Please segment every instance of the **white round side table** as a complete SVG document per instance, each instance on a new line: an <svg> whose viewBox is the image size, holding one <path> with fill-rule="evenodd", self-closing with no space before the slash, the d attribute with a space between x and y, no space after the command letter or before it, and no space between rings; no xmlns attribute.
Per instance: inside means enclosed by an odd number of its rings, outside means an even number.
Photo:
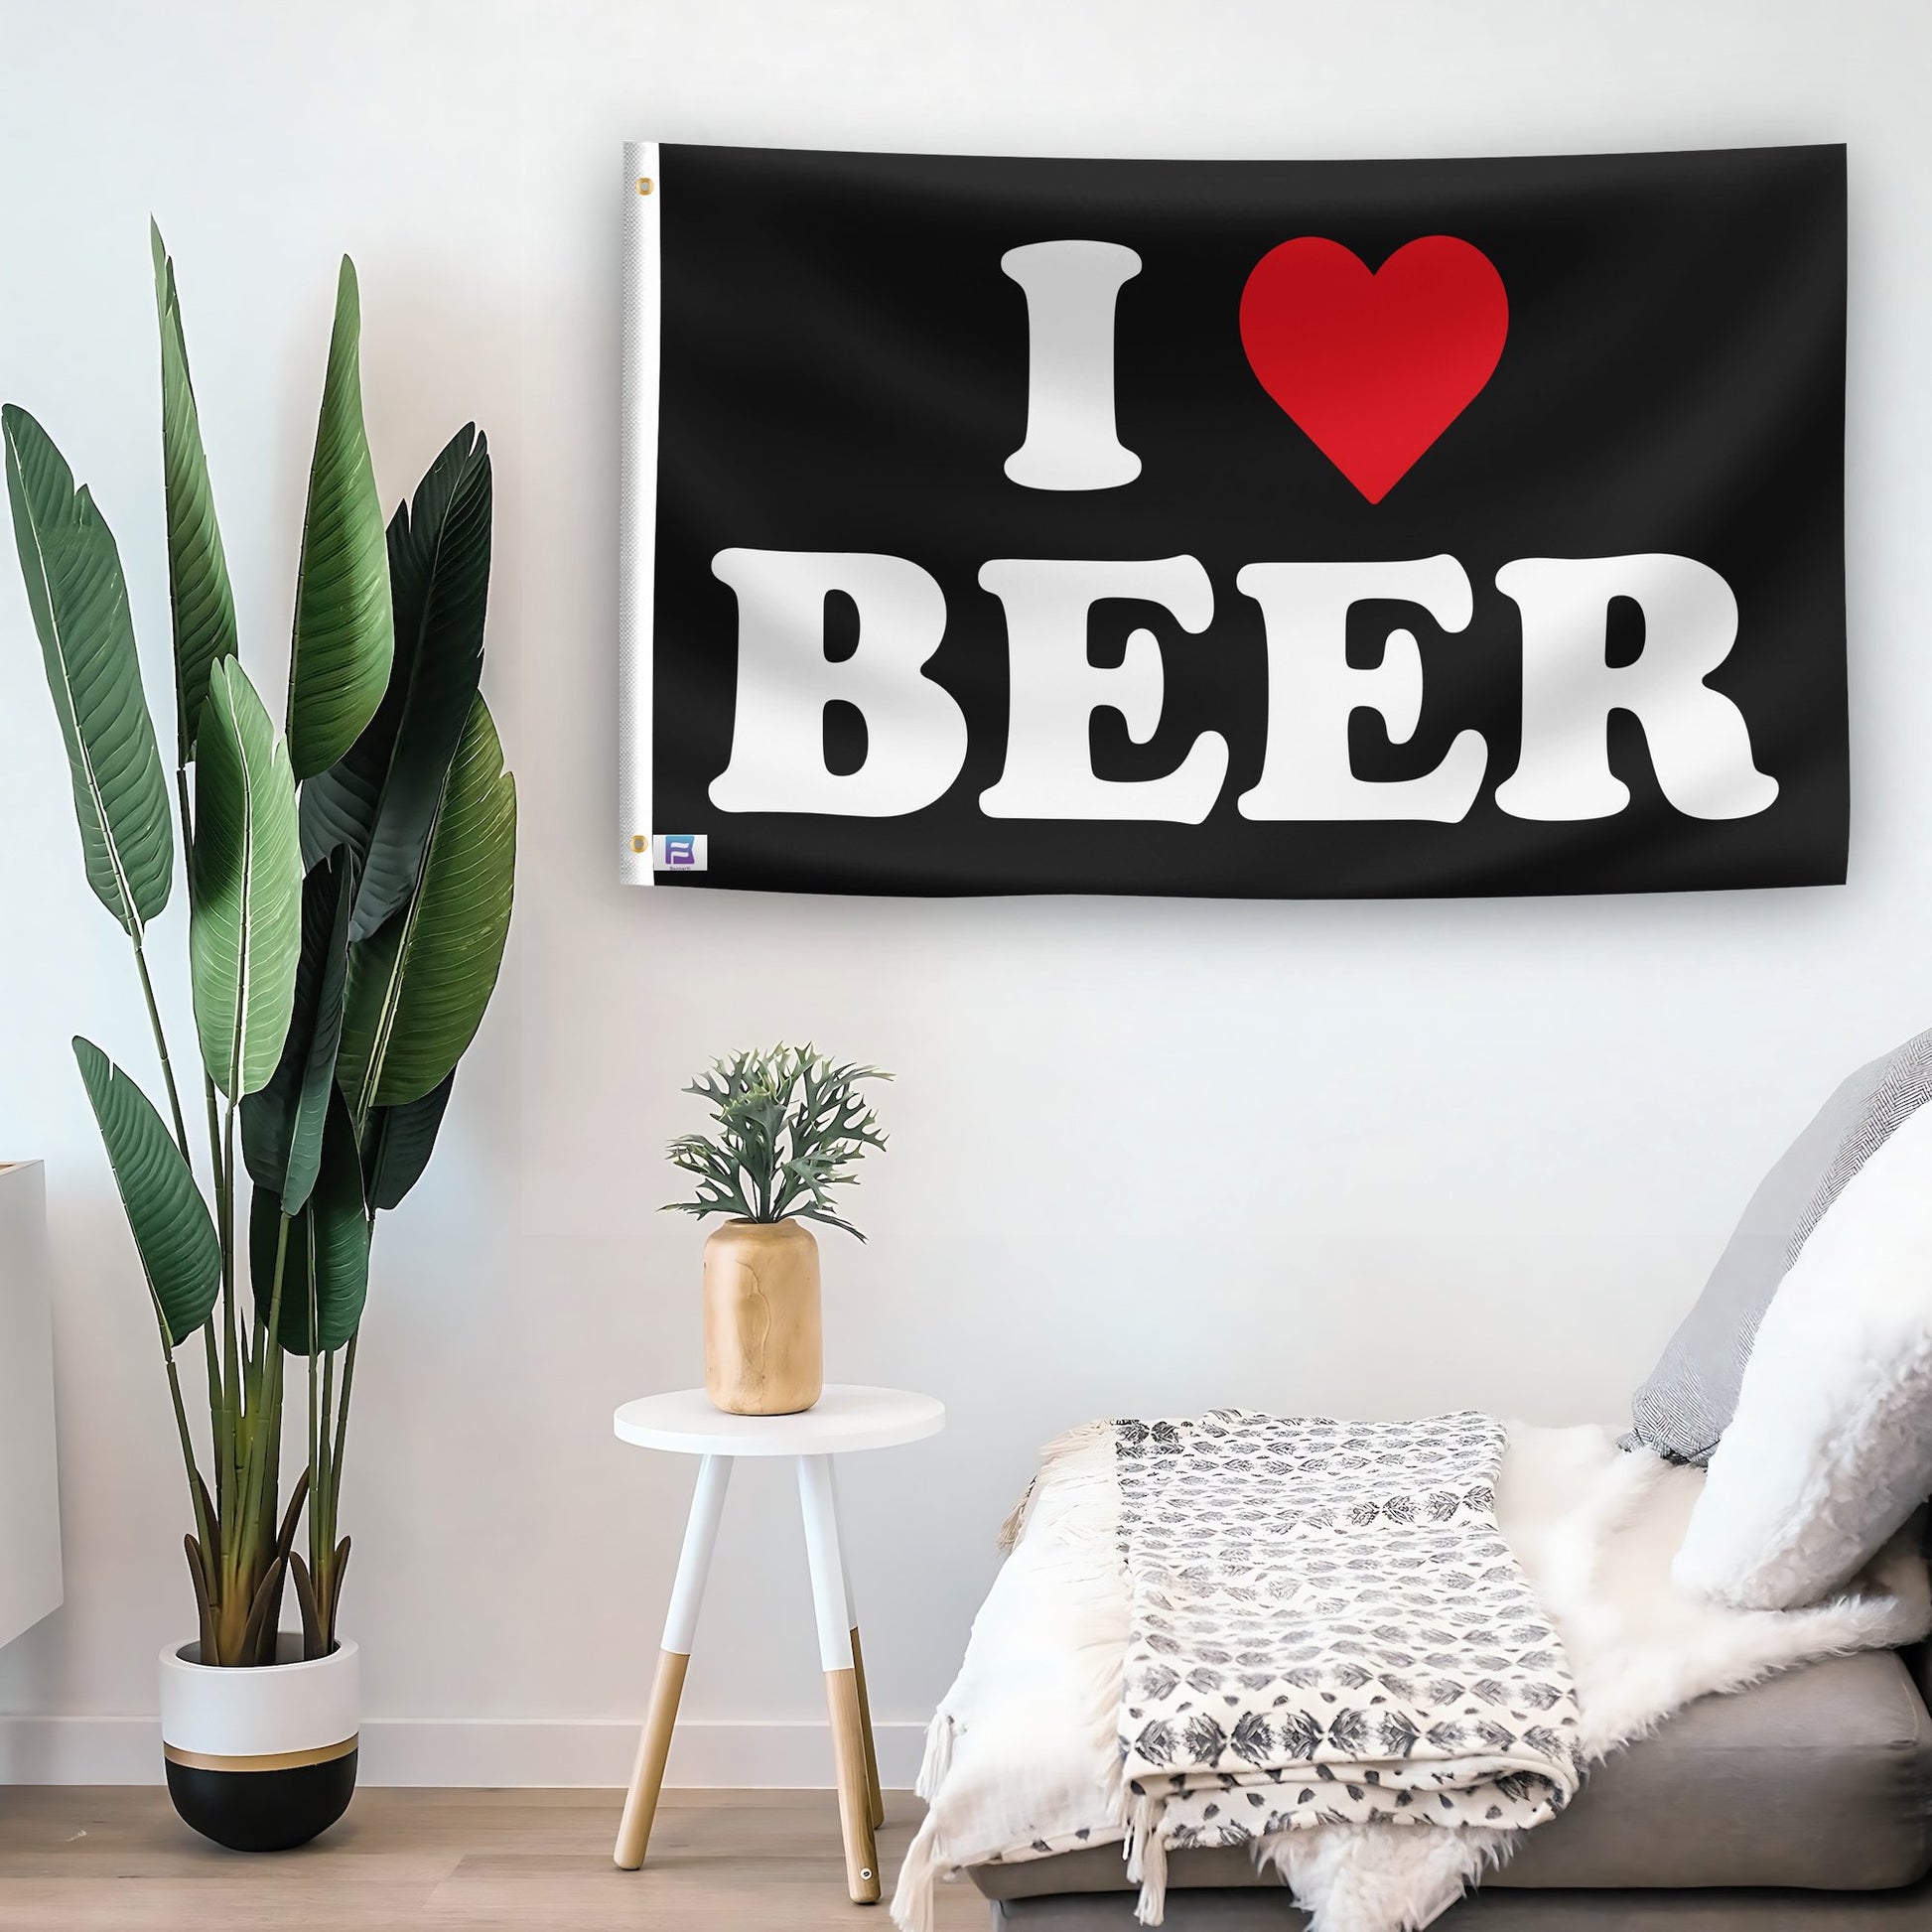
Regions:
<svg viewBox="0 0 1932 1932"><path fill-rule="evenodd" d="M703 1388L655 1395L625 1403L614 1413L614 1432L624 1443L703 1457L682 1546L649 1704L615 1847L615 1863L632 1870L644 1862L704 1588L734 1462L740 1456L790 1456L795 1462L822 1667L826 1677L849 1892L855 1903L878 1902L881 1890L875 1835L884 1815L857 1619L839 1532L834 1456L912 1443L939 1433L946 1417L942 1403L924 1394L864 1386L828 1385L813 1409L793 1415L742 1418L714 1408Z"/></svg>

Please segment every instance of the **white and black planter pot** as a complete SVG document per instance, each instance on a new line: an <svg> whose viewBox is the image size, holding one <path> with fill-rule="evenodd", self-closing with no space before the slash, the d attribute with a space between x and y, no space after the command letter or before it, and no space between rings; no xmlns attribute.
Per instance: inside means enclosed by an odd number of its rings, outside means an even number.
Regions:
<svg viewBox="0 0 1932 1932"><path fill-rule="evenodd" d="M161 1655L161 1714L168 1786L177 1812L195 1830L226 1848L245 1852L278 1851L308 1843L343 1817L354 1789L357 1759L358 1652L355 1643L344 1641L326 1658L302 1662L300 1636L285 1632L278 1640L276 1665L253 1668L213 1668L200 1664L198 1642Z"/></svg>

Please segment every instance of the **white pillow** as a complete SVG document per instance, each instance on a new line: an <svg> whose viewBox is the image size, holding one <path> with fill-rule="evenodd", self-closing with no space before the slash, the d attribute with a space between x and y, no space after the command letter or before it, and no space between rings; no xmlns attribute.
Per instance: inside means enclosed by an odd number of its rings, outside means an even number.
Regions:
<svg viewBox="0 0 1932 1932"><path fill-rule="evenodd" d="M1785 1276L1762 1320L1742 1381L1735 1413L1723 1437L1672 1571L1680 1587L1746 1608L1781 1609L1815 1602L1852 1579L1932 1492L1932 1106L1908 1118L1854 1175Z"/></svg>

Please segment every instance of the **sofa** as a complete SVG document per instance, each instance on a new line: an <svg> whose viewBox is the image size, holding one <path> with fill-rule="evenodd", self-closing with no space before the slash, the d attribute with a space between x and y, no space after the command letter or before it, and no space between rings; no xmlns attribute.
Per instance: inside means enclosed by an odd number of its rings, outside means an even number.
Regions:
<svg viewBox="0 0 1932 1932"><path fill-rule="evenodd" d="M1706 1698L1595 1770L1568 1813L1526 1836L1517 1858L1434 1923L1446 1932L1932 1932L1932 1646L1907 1653L1875 1651L1816 1663L1732 1695ZM1116 1845L970 1870L1000 1932L1132 1932L1136 1900ZM1302 1932L1309 1921L1242 1850L1193 1850L1172 1855L1165 1924L1169 1932Z"/></svg>
<svg viewBox="0 0 1932 1932"><path fill-rule="evenodd" d="M1746 1618L1832 1603L1907 1523L1932 1478L1932 1029L1850 1074L1762 1180L1700 1296L1634 1399L1625 1449L1708 1472L1668 1559L1669 1587ZM1688 1932L1932 1932L1932 1641L1909 1651L1863 1649L1766 1677L1749 1689L1702 1698L1594 1767L1565 1812L1523 1835L1515 1855L1432 1923L1446 1932L1590 1932L1630 1926ZM1020 1932L1130 1932L1139 1899L1116 1844L966 1867L1001 1927ZM1274 1873L1256 1871L1249 1845L1169 1854L1165 1925L1174 1932L1306 1932L1309 1921ZM1384 1895L1364 1917L1389 1924L1401 1913ZM1837 1633L1803 1653L1816 1658L1843 1643Z"/></svg>

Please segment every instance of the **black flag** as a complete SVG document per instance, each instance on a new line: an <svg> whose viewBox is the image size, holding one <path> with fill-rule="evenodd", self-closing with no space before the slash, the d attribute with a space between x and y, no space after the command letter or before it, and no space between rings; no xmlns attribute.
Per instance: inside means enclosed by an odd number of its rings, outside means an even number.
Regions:
<svg viewBox="0 0 1932 1932"><path fill-rule="evenodd" d="M626 877L655 883L883 894L1080 892L1327 897L1621 892L1839 883L1846 867L1848 790L1842 523L1846 204L1843 148L1436 162L1148 162L889 156L646 145L629 149L621 831Z"/></svg>

